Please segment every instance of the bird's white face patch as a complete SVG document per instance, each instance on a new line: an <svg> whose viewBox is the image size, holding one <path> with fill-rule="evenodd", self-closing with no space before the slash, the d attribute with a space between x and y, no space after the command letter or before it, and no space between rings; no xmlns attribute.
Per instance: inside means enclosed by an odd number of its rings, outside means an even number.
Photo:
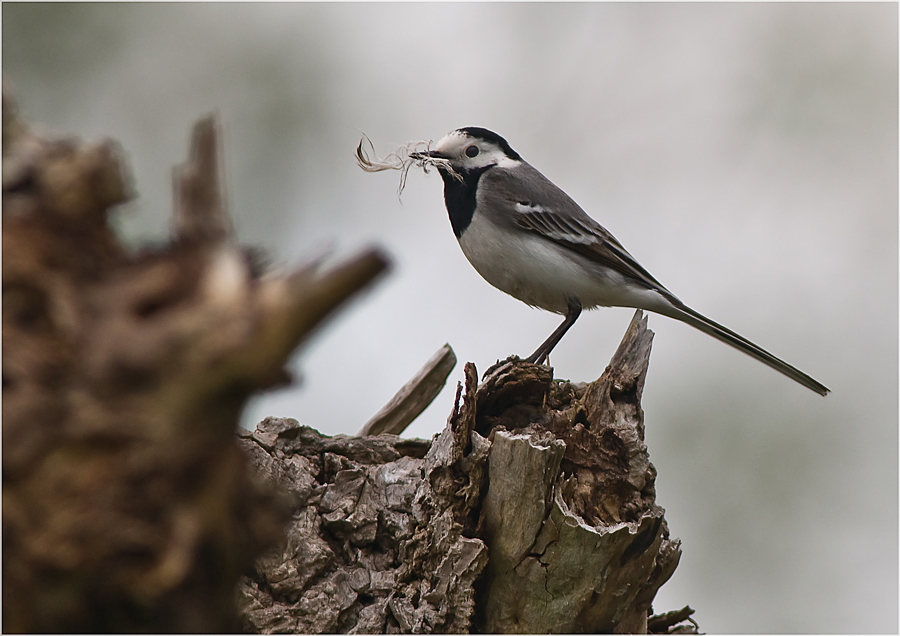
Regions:
<svg viewBox="0 0 900 636"><path fill-rule="evenodd" d="M456 169L467 170L496 166L510 168L520 164L518 160L512 159L497 145L490 141L471 137L463 132L457 130L448 134L437 142L433 150L448 159Z"/></svg>

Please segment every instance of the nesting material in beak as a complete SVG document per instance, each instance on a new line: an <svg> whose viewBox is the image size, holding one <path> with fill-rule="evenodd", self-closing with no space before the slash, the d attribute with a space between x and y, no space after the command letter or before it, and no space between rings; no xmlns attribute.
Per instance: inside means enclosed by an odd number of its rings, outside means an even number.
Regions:
<svg viewBox="0 0 900 636"><path fill-rule="evenodd" d="M434 141L416 141L402 145L394 152L379 159L375 153L374 146L368 137L364 133L356 149L356 160L360 168L367 172L378 172L388 170L401 170L400 183L398 189L398 198L404 190L409 169L414 165L423 169L426 175L432 166L462 180L461 176L452 168L448 159L433 156L429 148Z"/></svg>

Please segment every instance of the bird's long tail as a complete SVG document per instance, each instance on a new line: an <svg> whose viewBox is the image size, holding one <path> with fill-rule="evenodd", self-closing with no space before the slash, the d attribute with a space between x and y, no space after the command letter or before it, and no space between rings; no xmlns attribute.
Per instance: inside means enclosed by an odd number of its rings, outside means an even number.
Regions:
<svg viewBox="0 0 900 636"><path fill-rule="evenodd" d="M773 355L747 339L691 309L676 299L661 313L682 321L711 336L745 353L822 396L826 395L830 390L807 374Z"/></svg>

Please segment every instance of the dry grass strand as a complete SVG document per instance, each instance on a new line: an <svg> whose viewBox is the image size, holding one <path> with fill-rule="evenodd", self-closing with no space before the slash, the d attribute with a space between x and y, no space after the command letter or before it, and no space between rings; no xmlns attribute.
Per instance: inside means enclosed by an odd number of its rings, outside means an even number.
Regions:
<svg viewBox="0 0 900 636"><path fill-rule="evenodd" d="M379 172L387 170L399 170L401 174L398 190L398 197L403 193L410 168L415 165L421 168L427 174L430 167L438 168L450 174L461 181L463 177L453 169L449 160L424 156L414 157L410 154L427 152L434 141L415 141L399 146L397 150L380 159L376 154L371 140L364 133L356 149L356 160L360 168L367 172Z"/></svg>

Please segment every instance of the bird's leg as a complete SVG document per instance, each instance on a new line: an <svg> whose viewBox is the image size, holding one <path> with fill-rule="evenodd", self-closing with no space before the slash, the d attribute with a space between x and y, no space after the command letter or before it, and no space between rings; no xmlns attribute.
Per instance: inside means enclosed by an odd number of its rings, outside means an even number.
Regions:
<svg viewBox="0 0 900 636"><path fill-rule="evenodd" d="M570 299L568 302L568 310L563 322L559 326L538 348L526 361L535 364L542 364L548 357L550 353L569 329L575 322L579 316L582 310L581 304L576 300Z"/></svg>

